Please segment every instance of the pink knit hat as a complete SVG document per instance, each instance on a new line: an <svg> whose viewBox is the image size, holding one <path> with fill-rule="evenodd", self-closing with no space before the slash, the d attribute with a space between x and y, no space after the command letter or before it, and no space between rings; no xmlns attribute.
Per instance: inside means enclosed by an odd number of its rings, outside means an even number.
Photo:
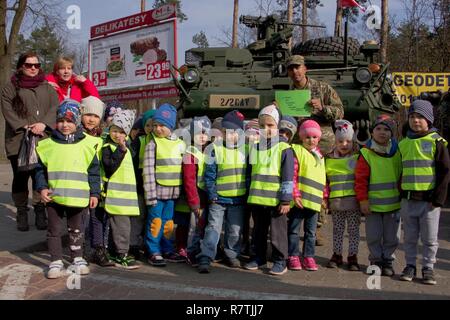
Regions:
<svg viewBox="0 0 450 320"><path fill-rule="evenodd" d="M316 121L312 120L307 120L301 124L299 131L299 135L301 140L302 140L309 136L316 136L320 139L322 134L321 129L319 125Z"/></svg>

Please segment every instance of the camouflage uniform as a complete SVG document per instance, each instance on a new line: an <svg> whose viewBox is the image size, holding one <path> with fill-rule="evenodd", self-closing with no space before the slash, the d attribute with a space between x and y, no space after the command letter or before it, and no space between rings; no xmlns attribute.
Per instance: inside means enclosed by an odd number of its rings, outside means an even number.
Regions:
<svg viewBox="0 0 450 320"><path fill-rule="evenodd" d="M344 117L344 110L343 105L336 91L331 86L324 82L315 80L307 77L307 85L303 88L291 86L292 90L311 90L311 99L320 99L323 107L323 109L319 114L310 116L311 118L319 123L322 131L322 136L319 144L322 154L328 154L333 150L334 146L335 138L332 126L335 121Z"/></svg>
<svg viewBox="0 0 450 320"><path fill-rule="evenodd" d="M319 145L321 151L323 155L330 153L333 149L335 145L335 136L332 127L335 121L344 117L344 109L340 98L335 90L328 84L324 82L315 80L307 77L307 83L304 88L300 88L291 86L291 90L311 90L311 99L320 99L323 109L320 113L311 115L313 116L309 117L319 123L322 132L322 136ZM320 228L326 221L327 209L322 208L318 220L317 228ZM317 234L316 244L322 240L319 234Z"/></svg>

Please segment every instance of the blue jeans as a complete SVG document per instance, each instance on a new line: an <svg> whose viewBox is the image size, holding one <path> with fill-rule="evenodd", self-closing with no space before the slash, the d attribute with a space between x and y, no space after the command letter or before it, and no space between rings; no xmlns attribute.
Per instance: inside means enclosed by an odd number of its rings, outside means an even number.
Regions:
<svg viewBox="0 0 450 320"><path fill-rule="evenodd" d="M201 250L200 245L201 241L204 237L207 220L208 212L208 207L202 209L202 213L199 218L195 213L191 212L190 217L190 224L188 240L188 246L187 250L189 254L197 255Z"/></svg>
<svg viewBox="0 0 450 320"><path fill-rule="evenodd" d="M201 244L201 252L197 257L206 256L212 261L216 255L217 247L222 229L224 217L225 219L224 249L226 257L230 259L236 259L240 253L240 238L244 222L244 205L225 205L214 203L209 206L208 223L205 230L204 238Z"/></svg>
<svg viewBox="0 0 450 320"><path fill-rule="evenodd" d="M300 256L300 250L299 246L300 236L300 227L303 219L304 221L304 248L303 257L315 257L315 252L316 230L317 226L318 212L307 209L300 209L296 207L291 210L289 214L288 229L288 248L289 256Z"/></svg>
<svg viewBox="0 0 450 320"><path fill-rule="evenodd" d="M174 200L158 200L156 205L151 207L147 206L148 214L146 223L145 238L145 242L150 255L159 254L170 253L174 251L173 240L172 236L174 227L173 219L174 211Z"/></svg>

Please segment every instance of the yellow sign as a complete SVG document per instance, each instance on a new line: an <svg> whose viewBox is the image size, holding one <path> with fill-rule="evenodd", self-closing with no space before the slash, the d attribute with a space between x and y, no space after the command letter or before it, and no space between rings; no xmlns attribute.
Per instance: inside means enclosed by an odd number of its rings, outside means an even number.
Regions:
<svg viewBox="0 0 450 320"><path fill-rule="evenodd" d="M418 97L422 93L431 91L431 92L440 90L444 92L448 91L450 87L450 73L424 73L402 72L397 72L392 74L393 76L393 83L399 100L405 107L409 107L415 97Z"/></svg>

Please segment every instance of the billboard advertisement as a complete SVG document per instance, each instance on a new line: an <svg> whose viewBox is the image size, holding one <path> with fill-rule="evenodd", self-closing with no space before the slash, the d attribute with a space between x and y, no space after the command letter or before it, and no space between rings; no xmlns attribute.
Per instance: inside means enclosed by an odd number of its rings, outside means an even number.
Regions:
<svg viewBox="0 0 450 320"><path fill-rule="evenodd" d="M176 22L173 20L167 22L124 32L91 40L89 44L89 56L90 66L89 70L90 76L94 83L100 91L137 87L171 82L170 65L172 64L176 65Z"/></svg>

